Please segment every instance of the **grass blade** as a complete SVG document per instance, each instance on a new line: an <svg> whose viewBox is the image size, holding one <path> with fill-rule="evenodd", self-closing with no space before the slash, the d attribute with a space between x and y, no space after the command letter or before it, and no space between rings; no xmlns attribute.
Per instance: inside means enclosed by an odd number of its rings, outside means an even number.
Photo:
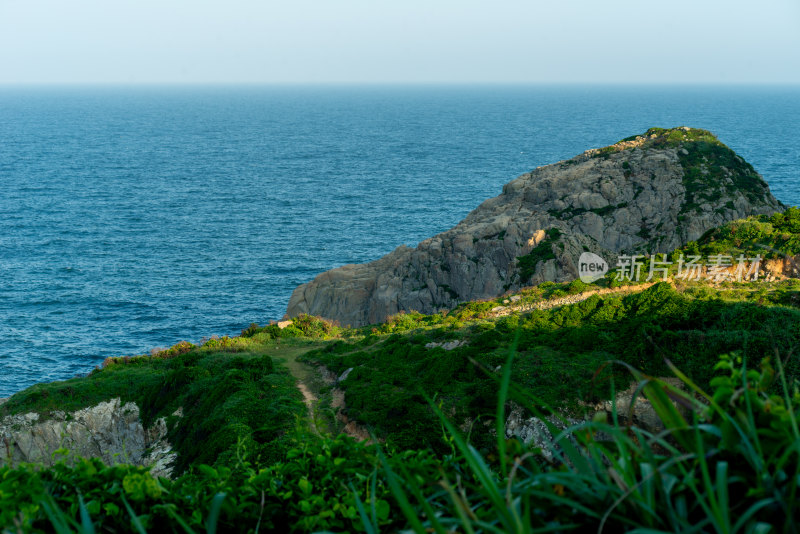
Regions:
<svg viewBox="0 0 800 534"><path fill-rule="evenodd" d="M367 534L377 534L376 527L374 523L375 518L373 514L372 522L370 521L361 499L351 482L348 486L355 499L356 507L363 525ZM374 495L373 500L374 502Z"/></svg>
<svg viewBox="0 0 800 534"><path fill-rule="evenodd" d="M496 430L498 450L500 459L501 468L501 472L504 477L508 476L507 460L506 455L505 424L505 404L507 399L512 371L512 366L520 331L517 330L506 361L503 371L498 398L496 417Z"/></svg>
<svg viewBox="0 0 800 534"><path fill-rule="evenodd" d="M400 506L403 513L413 530L419 534L424 534L429 531L423 525L418 516L416 511L411 504L405 491L398 481L398 477L393 471L388 460L379 447L377 452L385 473L391 491ZM409 483L415 484L415 481L408 480ZM436 532L444 532L443 528L442 530Z"/></svg>
<svg viewBox="0 0 800 534"><path fill-rule="evenodd" d="M124 505L130 516L131 516L131 520L134 527L139 534L147 534L145 529L139 518L128 502L124 495L125 494L120 494Z"/></svg>
<svg viewBox="0 0 800 534"><path fill-rule="evenodd" d="M81 529L83 534L95 534L95 529L87 508L82 496L79 492L78 496L79 498L79 503L81 522Z"/></svg>
<svg viewBox="0 0 800 534"><path fill-rule="evenodd" d="M54 530L58 534L72 534L73 532L69 525L69 519L63 511L58 506L52 496L48 494L41 502L41 504Z"/></svg>
<svg viewBox="0 0 800 534"><path fill-rule="evenodd" d="M173 507L167 507L166 509L171 518L183 529L186 534L196 534L194 530L171 508Z"/></svg>
<svg viewBox="0 0 800 534"><path fill-rule="evenodd" d="M206 523L206 530L207 534L215 534L216 532L222 505L226 496L226 493L217 493L212 500L211 506Z"/></svg>

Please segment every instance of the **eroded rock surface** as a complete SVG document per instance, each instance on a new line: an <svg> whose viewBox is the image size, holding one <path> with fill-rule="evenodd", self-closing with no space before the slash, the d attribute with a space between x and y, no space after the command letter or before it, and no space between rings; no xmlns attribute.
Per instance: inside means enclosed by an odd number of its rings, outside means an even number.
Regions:
<svg viewBox="0 0 800 534"><path fill-rule="evenodd" d="M62 457L53 458L56 450L64 448L70 451L70 456L101 459L107 464L125 463L152 467L151 472L157 476L169 476L175 455L166 439L167 427L163 418L157 420L150 428L146 429L142 426L138 407L133 403L122 404L120 399L116 398L72 413L56 412L44 420L37 412L7 416L0 420L0 465L9 463L15 465L24 462L41 463L49 466Z"/></svg>

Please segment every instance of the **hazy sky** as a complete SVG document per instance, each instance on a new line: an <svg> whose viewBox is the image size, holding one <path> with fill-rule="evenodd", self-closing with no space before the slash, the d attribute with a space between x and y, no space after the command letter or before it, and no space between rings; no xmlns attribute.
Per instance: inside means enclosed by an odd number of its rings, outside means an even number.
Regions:
<svg viewBox="0 0 800 534"><path fill-rule="evenodd" d="M0 83L366 83L494 83L581 82L622 83L800 83L800 0L607 0L491 0L296 0L279 2L267 0L0 0Z"/></svg>

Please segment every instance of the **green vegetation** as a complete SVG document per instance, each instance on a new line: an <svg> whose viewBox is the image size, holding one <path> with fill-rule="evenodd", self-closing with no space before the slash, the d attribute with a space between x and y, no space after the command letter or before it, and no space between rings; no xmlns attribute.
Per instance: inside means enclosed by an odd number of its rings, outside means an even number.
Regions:
<svg viewBox="0 0 800 534"><path fill-rule="evenodd" d="M177 471L182 472L194 463L225 463L231 460L239 443L244 442L250 454L264 464L279 459L296 425L296 418L304 413L300 395L292 378L285 368L274 365L272 357L268 355L270 343L254 346L250 352L240 352L241 344L237 343L232 351L225 351L214 346L218 340L210 340L205 346L169 358L140 356L132 358L109 359L103 369L97 369L87 377L36 385L17 394L0 407L0 415L34 411L47 415L54 410L73 411L116 397L139 406L143 423L147 428L157 417L165 417L168 423L168 439L178 453ZM180 408L184 411L181 417L171 415Z"/></svg>
<svg viewBox="0 0 800 534"><path fill-rule="evenodd" d="M675 148L679 148L685 143L698 142L723 145L711 132L702 129L679 127L667 129L663 128L654 127L647 130L644 134L640 134L627 137L606 148L614 148L621 150L627 149L616 145L633 141L642 141L641 147L645 148L649 147L664 148L668 147Z"/></svg>
<svg viewBox="0 0 800 534"><path fill-rule="evenodd" d="M536 266L539 262L555 258L552 248L559 239L561 235L561 231L557 228L552 228L546 231L546 237L532 250L527 254L518 258L518 266L520 279L523 283L529 281L531 277L535 272Z"/></svg>
<svg viewBox="0 0 800 534"><path fill-rule="evenodd" d="M777 259L800 254L800 209L792 207L781 213L777 213L771 216L764 215L731 222L707 232L695 243L690 243L671 255L676 258L681 254L698 254L705 257L714 254L724 254L736 257L740 254L750 257L760 255L765 258Z"/></svg>
<svg viewBox="0 0 800 534"><path fill-rule="evenodd" d="M306 314L301 314L291 320L291 324L282 329L276 324L272 324L262 327L256 323L252 323L248 328L242 331L241 338L258 338L258 334L266 334L266 339L289 338L302 338L329 339L338 336L342 329L328 321Z"/></svg>
<svg viewBox="0 0 800 534"><path fill-rule="evenodd" d="M380 462L376 449L343 436L328 439L301 434L287 450L282 461L258 468L241 449L227 464L214 467L199 464L192 472L174 480L152 477L146 469L122 465L107 467L97 460L79 460L72 468L62 463L44 471L28 464L16 468L0 467L0 526L17 526L24 532L50 532L60 523L67 528L61 531L160 532L313 532L325 530L344 531L363 530L358 506L366 507L373 522L381 528L396 529L405 523L380 471ZM439 468L447 466L427 451L412 452L394 454L389 465L404 464L407 473L425 480L435 479Z"/></svg>
<svg viewBox="0 0 800 534"><path fill-rule="evenodd" d="M439 420L450 451L438 457L429 451L390 452L383 447L355 443L348 438L303 436L286 454L285 460L260 469L240 453L226 466L201 466L176 480L154 479L145 469L126 466L107 467L97 460L80 460L73 467L62 463L44 471L33 466L0 467L0 523L21 532L217 532L253 532L384 531L444 532L620 531L624 530L746 532L791 531L800 518L797 494L800 477L800 433L797 422L800 394L790 389L779 358L777 374L767 358L756 368L747 367L745 358L724 355L714 367L718 374L708 395L675 368L687 391L631 370L641 393L650 401L666 430L657 434L620 424L615 410L609 423L602 417L569 426L563 433L541 413L554 439L546 447L549 456L516 440L505 440L503 423L498 423L494 451L487 456L469 445L466 437L435 403L428 404ZM539 401L511 382L511 357L498 380L498 413L502 415L508 398L526 404L535 412Z"/></svg>
<svg viewBox="0 0 800 534"><path fill-rule="evenodd" d="M635 141L642 141L635 147L642 149L653 148L657 149L670 148L677 149L679 161L684 172L683 183L686 189L686 201L682 209L682 214L699 210L702 203L719 201L724 194L743 193L751 200L762 199L768 191L768 186L749 163L737 155L707 130L680 127L671 129L657 128L650 128L645 134L626 138L613 145L597 150L596 157L608 158L611 154L635 148L624 143ZM630 171L630 162L625 161L621 164L627 176Z"/></svg>
<svg viewBox="0 0 800 534"><path fill-rule="evenodd" d="M553 216L562 220L572 218L588 212L594 213L602 217L611 213L616 210L626 207L629 204L626 202L622 202L615 205L610 204L601 208L592 208L588 209L582 208L567 208L563 210L548 210L548 213Z"/></svg>
<svg viewBox="0 0 800 534"><path fill-rule="evenodd" d="M480 321L459 329L450 324L429 326L404 336L393 335L385 339L347 343L341 342L305 354L304 361L324 365L338 374L353 367L347 379L337 385L346 392L348 416L366 424L377 434L400 448L430 447L441 452L448 446L442 439L440 423L425 398L432 395L456 421L492 416L497 393L496 382L483 369L491 371L501 364L516 338L517 352L512 375L517 383L549 406L580 413L580 402L595 402L609 396L612 378L620 379L618 370L603 366L609 360L621 360L656 377L669 374L666 357L702 386L709 386L717 354L738 351L751 359L800 344L800 310L763 305L771 299L788 303L787 294L796 294L797 287L784 284L762 293L695 289L681 294L664 282L644 291L628 295L593 296L575 305L531 312L526 315L512 315L492 321ZM463 340L465 344L448 351L441 348L426 348L427 343ZM787 370L791 378L800 377L800 363L789 362ZM487 446L478 431L472 436L477 446ZM573 293L581 289L574 283Z"/></svg>
<svg viewBox="0 0 800 534"><path fill-rule="evenodd" d="M644 136L649 138L656 135L656 137L648 140L644 146L664 147L664 146L676 148L681 146L685 143L703 143L714 144L724 146L712 133L706 130L694 128L686 128L680 127L667 129L655 127L647 130Z"/></svg>
<svg viewBox="0 0 800 534"><path fill-rule="evenodd" d="M736 155L733 151L711 136L712 140L703 139L679 144L681 148L678 152L679 160L684 172L683 182L686 189L686 202L682 209L684 213L698 209L700 205L706 202L717 202L724 193L731 194L738 192L744 193L749 199L755 201L763 197L768 191L768 186L748 162Z"/></svg>
<svg viewBox="0 0 800 534"><path fill-rule="evenodd" d="M543 463L536 450L528 452L516 442L498 438L499 461L494 462L468 445L453 424L437 412L454 444L454 452L463 468L443 473L436 489L385 464L384 469L398 502L407 502L402 511L415 532L476 532L481 531L525 533L537 531L658 532L795 532L800 513L797 495L800 478L800 433L797 422L800 394L791 391L782 372L776 374L768 358L761 361L760 369L748 367L742 358L723 356L715 368L721 375L714 379L712 395L704 392L674 368L689 393L632 369L641 391L654 408L666 431L656 434L620 425L615 411L610 424L599 418L572 426L562 433L553 423L548 423L552 435L561 437L548 448L554 459ZM500 384L499 406L503 405L507 395L531 399L524 391L510 386L506 372ZM502 423L497 432L502 437Z"/></svg>
<svg viewBox="0 0 800 534"><path fill-rule="evenodd" d="M759 532L790 530L799 519L800 435L798 423L800 364L793 352L800 342L800 280L747 283L659 283L643 291L586 296L581 294L614 285L610 275L594 284L546 282L510 297L467 303L437 314L399 313L382 324L347 330L315 317L300 316L287 327L251 325L237 337L211 338L198 347L186 342L142 356L111 358L85 378L35 385L0 405L0 416L26 412L73 411L115 397L138 404L145 426L165 416L169 440L178 455L174 479L154 478L147 469L68 457L51 468L29 465L0 467L0 528L15 532L261 532L378 531L453 532L508 532L605 530ZM800 252L800 209L730 223L675 252L697 254L794 255ZM334 385L314 387L329 404L335 389L345 392L347 417L368 428L380 444L370 445L324 431L337 425L310 425L295 378L308 381L313 369L302 362L348 376ZM595 413L595 406L635 382L667 429L662 433L628 427L628 413ZM542 450L505 437L505 419L512 405L537 418L558 438ZM528 260L531 269L552 249L561 234L553 228ZM583 301L555 307L556 299L580 295ZM684 383L683 390L659 378L674 374ZM321 405L315 414L332 413L332 405ZM496 310L514 304L520 311Z"/></svg>

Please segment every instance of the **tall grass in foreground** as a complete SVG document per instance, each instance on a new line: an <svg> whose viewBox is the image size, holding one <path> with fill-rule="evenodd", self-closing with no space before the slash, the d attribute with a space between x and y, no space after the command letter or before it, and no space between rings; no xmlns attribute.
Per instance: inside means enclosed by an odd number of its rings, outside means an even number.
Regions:
<svg viewBox="0 0 800 534"><path fill-rule="evenodd" d="M452 440L462 472L441 472L441 480L431 486L383 461L383 471L410 527L417 532L465 532L526 533L576 530L602 532L634 531L639 532L796 532L800 514L797 492L800 479L800 437L796 416L800 398L796 389L790 392L779 357L775 359L777 374L766 357L757 369L749 369L741 357L723 356L715 367L724 374L712 380L712 395L703 391L677 369L671 368L685 385L686 391L630 368L638 384L637 394L645 395L666 428L657 434L622 424L614 408L609 422L600 417L564 429L535 407L540 405L510 383L511 354L501 379L497 423L497 447L500 457L495 467L464 439L456 427L432 404ZM547 426L552 435L551 460L505 439L504 407L509 398L525 403ZM367 532L378 532L377 526L362 512L362 518Z"/></svg>
<svg viewBox="0 0 800 534"><path fill-rule="evenodd" d="M631 417L612 410L607 421L604 417L569 426L511 383L512 350L499 382L495 450L485 455L478 452L433 402L452 453L439 457L430 450L391 451L388 446L367 445L343 436L315 436L301 433L282 461L261 465L248 458L247 440L242 440L234 458L222 458L213 466L194 464L189 472L174 480L153 477L146 468L124 465L106 466L98 459L76 461L73 465L0 467L0 530L4 532L166 532L188 534L204 532L425 532L448 533L619 532L796 532L800 514L797 491L800 480L800 435L796 418L800 395L786 383L780 359L764 359L755 370L735 356L723 356L716 367L720 375L711 382L712 394L704 393L676 368L672 370L683 382L683 390L630 368L639 385L637 392L648 399L666 428L657 433L622 424ZM511 400L527 406L548 428L552 438L546 454L505 437L506 405Z"/></svg>

